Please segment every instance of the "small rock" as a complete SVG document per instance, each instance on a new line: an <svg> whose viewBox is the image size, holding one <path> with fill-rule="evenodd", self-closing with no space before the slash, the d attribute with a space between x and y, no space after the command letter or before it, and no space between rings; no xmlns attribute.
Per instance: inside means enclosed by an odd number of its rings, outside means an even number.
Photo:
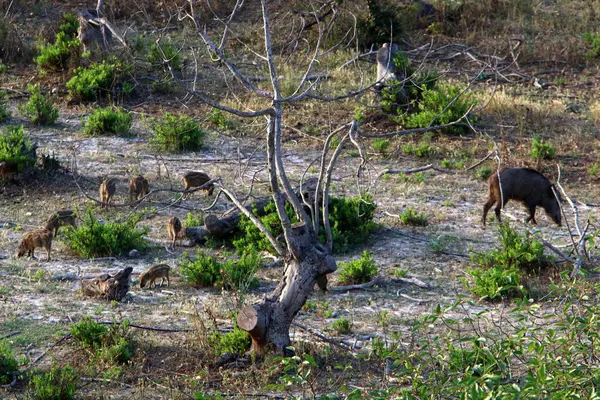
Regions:
<svg viewBox="0 0 600 400"><path fill-rule="evenodd" d="M139 255L139 251L135 249L134 249L130 251L128 255L131 258L137 258Z"/></svg>

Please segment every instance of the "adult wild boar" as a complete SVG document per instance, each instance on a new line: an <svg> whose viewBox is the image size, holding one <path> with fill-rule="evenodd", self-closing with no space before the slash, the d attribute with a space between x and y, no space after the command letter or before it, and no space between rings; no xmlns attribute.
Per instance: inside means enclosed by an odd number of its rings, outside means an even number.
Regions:
<svg viewBox="0 0 600 400"><path fill-rule="evenodd" d="M498 221L501 221L501 210L508 201L512 199L520 201L528 208L529 213L529 217L526 222L532 221L533 224L537 224L535 217L536 206L541 206L557 225L561 225L561 210L552 188L554 187L546 177L537 171L529 168L503 168L498 175L496 170L490 177L488 181L489 187L488 199L484 206L482 222L485 227L487 214L490 208L496 203L495 212ZM500 189L500 181L502 190Z"/></svg>

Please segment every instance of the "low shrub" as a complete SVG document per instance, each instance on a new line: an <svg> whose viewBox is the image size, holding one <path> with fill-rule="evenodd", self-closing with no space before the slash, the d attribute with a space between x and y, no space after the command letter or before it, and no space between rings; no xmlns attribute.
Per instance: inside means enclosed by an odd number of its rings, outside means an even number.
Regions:
<svg viewBox="0 0 600 400"><path fill-rule="evenodd" d="M186 217L183 222L183 226L188 227L194 227L203 226L204 224L204 214L205 213L201 212L196 213L188 212L186 215Z"/></svg>
<svg viewBox="0 0 600 400"><path fill-rule="evenodd" d="M382 155L385 155L389 149L390 143L389 139L375 139L373 143L373 147L375 151Z"/></svg>
<svg viewBox="0 0 600 400"><path fill-rule="evenodd" d="M351 333L352 329L352 322L348 319L344 317L342 317L334 321L329 325L329 329L334 331L338 334L342 335Z"/></svg>
<svg viewBox="0 0 600 400"><path fill-rule="evenodd" d="M18 170L21 171L26 168L31 167L36 164L36 159L35 146L31 144L29 136L24 134L24 130L22 125L18 126L9 126L11 125L5 127L0 135L0 161L4 161L18 164Z"/></svg>
<svg viewBox="0 0 600 400"><path fill-rule="evenodd" d="M190 259L188 253L185 253L179 263L181 274L185 279L188 282L194 285L203 286L212 286L220 279L220 266L215 257L206 255L202 250L198 250L195 260Z"/></svg>
<svg viewBox="0 0 600 400"><path fill-rule="evenodd" d="M227 117L222 111L214 107L209 114L209 120L213 125L222 130L227 130L233 126L233 122L229 119Z"/></svg>
<svg viewBox="0 0 600 400"><path fill-rule="evenodd" d="M551 260L544 253L544 247L542 243L532 238L528 232L524 237L511 227L505 222L499 225L501 247L486 253L471 252L469 259L479 267L468 269L467 273L474 278L473 284L468 287L471 292L482 298L493 301L505 298L522 297L527 293L522 284L523 276L529 273L538 273L543 269L551 267Z"/></svg>
<svg viewBox="0 0 600 400"><path fill-rule="evenodd" d="M415 156L421 158L428 157L432 156L435 152L434 148L426 141L422 141L416 144L412 143L408 143L402 146L402 151L406 154Z"/></svg>
<svg viewBox="0 0 600 400"><path fill-rule="evenodd" d="M250 349L252 343L249 334L235 325L233 332L222 333L218 331L212 332L208 339L208 344L213 347L217 356L227 353L228 354L242 354L246 352Z"/></svg>
<svg viewBox="0 0 600 400"><path fill-rule="evenodd" d="M58 31L64 33L69 39L76 38L78 35L79 23L76 15L71 13L65 13L62 17L62 22L59 27Z"/></svg>
<svg viewBox="0 0 600 400"><path fill-rule="evenodd" d="M0 341L0 384L3 385L11 383L18 373L19 371L18 367L19 365L17 360L16 360L14 352L10 346L8 340L4 339Z"/></svg>
<svg viewBox="0 0 600 400"><path fill-rule="evenodd" d="M129 322L126 320L119 324L112 324L108 326L94 321L90 318L86 317L71 327L71 334L75 340L88 350L94 360L107 365L124 364L131 360L135 353L135 344L132 339L129 327Z"/></svg>
<svg viewBox="0 0 600 400"><path fill-rule="evenodd" d="M152 119L150 125L153 132L150 142L156 149L170 152L193 151L202 149L204 137L207 133L199 127L191 118L184 115L177 115L166 112L161 119Z"/></svg>
<svg viewBox="0 0 600 400"><path fill-rule="evenodd" d="M179 264L181 271L187 282L197 286L211 286L218 285L224 289L235 289L244 291L248 289L257 287L259 283L255 275L256 271L260 268L262 260L260 255L255 249L249 249L240 256L239 260L228 260L220 262L214 257L206 255L203 251L198 250L196 259L192 261L186 252Z"/></svg>
<svg viewBox="0 0 600 400"><path fill-rule="evenodd" d="M58 108L53 107L52 101L47 97L42 94L39 85L32 85L28 85L28 90L30 93L30 97L27 103L19 107L19 110L23 116L35 124L40 125L45 125L54 124L58 118L59 114Z"/></svg>
<svg viewBox="0 0 600 400"><path fill-rule="evenodd" d="M97 108L90 114L87 120L84 124L84 134L91 136L100 136L114 134L125 137L130 136L130 130L132 123L132 118L131 113L126 112L119 108L115 109L111 107L107 107L105 108Z"/></svg>
<svg viewBox="0 0 600 400"><path fill-rule="evenodd" d="M79 67L77 68L73 77L66 84L71 97L78 100L95 100L110 94L122 75L128 69L123 64L114 60L109 62L105 60L100 63L96 63L87 68Z"/></svg>
<svg viewBox="0 0 600 400"><path fill-rule="evenodd" d="M586 54L588 58L596 58L600 56L600 33L589 32L585 32L583 35L584 40L587 45L588 49Z"/></svg>
<svg viewBox="0 0 600 400"><path fill-rule="evenodd" d="M29 388L29 399L34 400L69 400L73 399L77 388L77 383L79 379L69 364L64 367L55 364L48 373L40 375L33 375L30 381Z"/></svg>
<svg viewBox="0 0 600 400"><path fill-rule="evenodd" d="M177 70L181 70L181 61L179 51L169 42L159 44L153 43L151 44L147 54L147 60L151 63L157 65L163 66L163 68L168 69L164 62L170 63L173 69Z"/></svg>
<svg viewBox="0 0 600 400"><path fill-rule="evenodd" d="M39 68L45 71L62 71L68 69L71 61L79 58L81 42L76 38L69 38L68 35L63 32L58 32L54 44L42 44L39 49L39 55L34 59Z"/></svg>
<svg viewBox="0 0 600 400"><path fill-rule="evenodd" d="M373 201L372 195L365 194L360 196L352 198L344 198L330 197L329 218L331 226L333 241L333 253L343 253L359 245L365 245L371 233L377 226L373 220L374 216L374 212L377 206ZM320 237L324 242L324 233L321 231Z"/></svg>
<svg viewBox="0 0 600 400"><path fill-rule="evenodd" d="M532 138L532 147L530 153L531 158L536 161L543 160L547 160L554 159L556 155L556 148L549 143L545 142L541 136L537 135Z"/></svg>
<svg viewBox="0 0 600 400"><path fill-rule="evenodd" d="M353 260L345 263L340 263L339 270L340 279L343 284L360 284L368 282L374 278L377 274L377 268L373 257L371 253L364 251L360 259Z"/></svg>
<svg viewBox="0 0 600 400"><path fill-rule="evenodd" d="M463 89L457 86L451 85L436 85L435 87L429 88L422 91L421 96L414 111L409 113L402 113L396 120L408 128L424 128L431 125L441 125L456 121L466 113L476 102L475 97L470 93L462 93ZM465 132L469 127L459 125L454 125L443 129L445 133L457 134Z"/></svg>
<svg viewBox="0 0 600 400"><path fill-rule="evenodd" d="M1 90L0 91L0 123L7 121L10 117L11 113L8 107L7 100L8 96L6 92Z"/></svg>
<svg viewBox="0 0 600 400"><path fill-rule="evenodd" d="M478 169L474 171L476 178L486 181L491 175L493 171L494 170L490 167L482 167Z"/></svg>
<svg viewBox="0 0 600 400"><path fill-rule="evenodd" d="M403 225L420 226L427 226L428 222L426 214L419 212L411 206L410 206L401 213L399 217Z"/></svg>
<svg viewBox="0 0 600 400"><path fill-rule="evenodd" d="M147 232L147 229L140 229L135 226L139 220L139 216L135 216L124 222L111 221L103 222L98 221L90 210L85 215L82 223L76 228L65 230L65 241L67 246L79 256L84 258L99 257L117 256L125 254L134 249L143 250L147 244L144 236Z"/></svg>

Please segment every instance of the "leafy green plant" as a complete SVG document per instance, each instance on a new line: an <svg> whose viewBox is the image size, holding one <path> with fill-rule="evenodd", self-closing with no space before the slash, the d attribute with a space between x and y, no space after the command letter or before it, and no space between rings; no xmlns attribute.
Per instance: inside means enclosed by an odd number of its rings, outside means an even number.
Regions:
<svg viewBox="0 0 600 400"><path fill-rule="evenodd" d="M417 144L412 143L408 143L402 146L403 152L408 155L413 155L420 158L429 157L435 153L435 151L431 145L428 142L422 141Z"/></svg>
<svg viewBox="0 0 600 400"><path fill-rule="evenodd" d="M34 400L69 400L73 399L77 388L77 383L79 379L70 365L63 366L55 365L47 373L40 375L33 375L30 382L29 393L29 399Z"/></svg>
<svg viewBox="0 0 600 400"><path fill-rule="evenodd" d="M0 74L3 74L8 72L8 66L5 64L0 64Z"/></svg>
<svg viewBox="0 0 600 400"><path fill-rule="evenodd" d="M474 279L473 285L468 287L471 292L483 298L493 301L508 297L522 297L526 292L521 283L523 273L534 273L550 266L552 262L544 254L544 248L542 243L532 238L528 231L526 236L522 236L505 221L499 227L501 247L486 253L471 252L470 257L472 261L480 267L466 270Z"/></svg>
<svg viewBox="0 0 600 400"><path fill-rule="evenodd" d="M18 367L19 365L17 360L16 360L14 352L10 346L8 340L4 339L0 341L0 384L3 385L11 383L18 373L19 371Z"/></svg>
<svg viewBox="0 0 600 400"><path fill-rule="evenodd" d="M258 286L258 281L255 274L261 264L261 258L259 254L256 250L249 247L241 256L238 260L227 260L221 263L214 257L206 255L203 251L198 250L196 259L192 260L186 252L179 263L181 273L189 283L199 286L213 286L217 284L226 289L233 289L244 290Z"/></svg>
<svg viewBox="0 0 600 400"><path fill-rule="evenodd" d="M17 126L10 125L5 127L0 135L0 161L4 161L17 164L19 171L32 166L35 165L36 160L34 147L31 143L29 136L24 134L23 125Z"/></svg>
<svg viewBox="0 0 600 400"><path fill-rule="evenodd" d="M587 57L590 58L597 58L600 54L600 33L590 32L585 32L583 35L584 40L588 46Z"/></svg>
<svg viewBox="0 0 600 400"><path fill-rule="evenodd" d="M411 206L410 206L401 213L399 217L403 225L422 226L427 226L428 222L426 214L419 212Z"/></svg>
<svg viewBox="0 0 600 400"><path fill-rule="evenodd" d="M150 123L153 135L149 142L156 148L160 150L172 152L193 151L202 149L204 137L207 131L202 130L191 118L184 115L177 115L166 112L161 119L152 119Z"/></svg>
<svg viewBox="0 0 600 400"><path fill-rule="evenodd" d="M343 334L347 334L351 333L352 329L352 322L348 319L344 317L341 317L334 321L329 325L329 329L330 329L341 335Z"/></svg>
<svg viewBox="0 0 600 400"><path fill-rule="evenodd" d="M35 124L42 125L54 124L60 114L58 108L53 107L52 101L42 94L39 85L28 85L28 90L30 93L30 97L27 103L19 107L18 108L22 115L26 118L30 120Z"/></svg>
<svg viewBox="0 0 600 400"><path fill-rule="evenodd" d="M343 253L355 247L366 243L371 233L377 226L373 220L375 210L377 206L370 194L364 194L363 195L351 198L343 198L331 197L329 207L329 217L333 240L333 253ZM324 232L320 231L320 239L324 242Z"/></svg>
<svg viewBox="0 0 600 400"><path fill-rule="evenodd" d="M124 72L128 69L127 66L115 60L109 61L105 60L100 63L95 63L87 68L79 67L75 70L75 74L66 84L70 96L75 99L82 100L94 100L103 97L112 92L116 84Z"/></svg>
<svg viewBox="0 0 600 400"><path fill-rule="evenodd" d="M251 339L248 333L236 326L235 326L232 332L222 333L218 331L214 331L209 337L208 340L209 345L214 348L216 355L219 356L226 353L231 354L242 354L248 351L251 346Z"/></svg>
<svg viewBox="0 0 600 400"><path fill-rule="evenodd" d="M67 246L79 256L86 258L97 257L118 256L127 253L133 249L142 250L147 246L144 236L147 232L147 229L140 229L135 226L141 217L135 215L125 222L109 221L103 223L97 220L90 209L83 218L83 222L76 228L66 230L64 239Z"/></svg>
<svg viewBox="0 0 600 400"><path fill-rule="evenodd" d="M88 317L86 317L71 326L70 333L72 337L84 347L95 349L99 348L102 344L109 331L108 327L95 321Z"/></svg>
<svg viewBox="0 0 600 400"><path fill-rule="evenodd" d="M7 121L10 118L11 114L6 101L8 97L7 93L4 91L0 90L0 123Z"/></svg>
<svg viewBox="0 0 600 400"><path fill-rule="evenodd" d="M66 35L70 39L76 38L78 34L79 24L77 16L71 13L65 13L62 17L62 22L58 30Z"/></svg>
<svg viewBox="0 0 600 400"><path fill-rule="evenodd" d="M418 172L413 174L408 174L402 173L398 174L397 181L400 183L410 183L421 184L425 182L425 176L422 172Z"/></svg>
<svg viewBox="0 0 600 400"><path fill-rule="evenodd" d="M537 135L532 138L532 148L530 152L532 159L537 161L543 159L545 160L554 159L556 155L556 148L549 143L545 142L541 136Z"/></svg>
<svg viewBox="0 0 600 400"><path fill-rule="evenodd" d="M182 258L179 263L181 274L185 279L188 282L194 285L203 286L212 286L221 278L220 266L216 258L205 254L202 250L198 250L195 261L190 258L188 253L184 253Z"/></svg>
<svg viewBox="0 0 600 400"><path fill-rule="evenodd" d="M58 32L54 44L42 44L39 49L39 55L34 59L39 68L45 71L60 71L65 70L69 67L69 63L73 60L79 60L81 42L76 38L69 37L68 33L62 32Z"/></svg>
<svg viewBox="0 0 600 400"><path fill-rule="evenodd" d="M474 173L476 177L481 180L487 180L491 175L493 171L494 170L490 167L482 167L478 169Z"/></svg>
<svg viewBox="0 0 600 400"><path fill-rule="evenodd" d="M170 42L165 43L161 43L160 45L156 43L151 44L147 54L147 58L150 63L163 66L166 69L168 69L165 64L165 62L170 63L173 69L177 70L181 70L181 62L179 52Z"/></svg>
<svg viewBox="0 0 600 400"><path fill-rule="evenodd" d="M450 123L455 121L462 117L477 102L473 94L464 92L462 88L452 85L436 85L435 87L427 88L422 91L415 110L409 113L403 113L397 118L398 122L409 128L423 128L432 125L441 125ZM465 131L469 128L458 124L444 128L444 132L454 134L458 134Z"/></svg>
<svg viewBox="0 0 600 400"><path fill-rule="evenodd" d="M373 148L380 154L386 154L389 148L390 144L390 143L389 139L375 139L373 143Z"/></svg>
<svg viewBox="0 0 600 400"><path fill-rule="evenodd" d="M600 165L599 163L595 163L588 167L587 172L590 177L596 177L599 175L600 171Z"/></svg>
<svg viewBox="0 0 600 400"><path fill-rule="evenodd" d="M222 286L225 288L232 288L240 290L255 288L260 286L255 274L262 264L262 258L256 250L250 249L243 253L239 259L227 261L221 264Z"/></svg>
<svg viewBox="0 0 600 400"><path fill-rule="evenodd" d="M209 117L209 121L214 125L220 129L224 130L228 129L233 125L231 120L229 120L225 114L220 110L216 108L212 108Z"/></svg>
<svg viewBox="0 0 600 400"><path fill-rule="evenodd" d="M183 222L183 225L187 227L191 227L200 226L204 225L204 213L200 212L196 213L188 212L186 215L186 217Z"/></svg>
<svg viewBox="0 0 600 400"><path fill-rule="evenodd" d="M377 268L373 257L371 253L364 251L360 259L353 260L345 263L340 263L339 272L341 282L345 284L359 284L369 282L377 273Z"/></svg>
<svg viewBox="0 0 600 400"><path fill-rule="evenodd" d="M84 134L91 136L100 136L114 134L121 136L130 136L130 130L132 123L132 118L131 113L126 112L121 109L114 109L110 106L105 108L97 108L90 114L87 120L84 124Z"/></svg>

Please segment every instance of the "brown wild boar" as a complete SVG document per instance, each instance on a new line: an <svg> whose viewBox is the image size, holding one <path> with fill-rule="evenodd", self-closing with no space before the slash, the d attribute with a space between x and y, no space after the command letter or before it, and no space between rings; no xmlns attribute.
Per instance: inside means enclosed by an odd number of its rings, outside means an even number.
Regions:
<svg viewBox="0 0 600 400"><path fill-rule="evenodd" d="M106 208L111 202L114 195L116 191L116 183L114 179L110 178L105 178L102 182L99 189L100 199L102 203L102 208Z"/></svg>
<svg viewBox="0 0 600 400"><path fill-rule="evenodd" d="M0 162L0 174L2 178L2 180L6 182L8 181L11 176L14 180L14 178L18 173L19 172L18 165L17 163L9 161L4 161Z"/></svg>
<svg viewBox="0 0 600 400"><path fill-rule="evenodd" d="M34 249L37 247L42 247L46 249L47 253L47 261L50 261L51 245L53 236L52 232L46 229L39 229L31 231L25 233L18 247L17 254L18 259L26 254L25 253L33 259L35 259L34 254Z"/></svg>
<svg viewBox="0 0 600 400"><path fill-rule="evenodd" d="M185 190L195 187L199 187L205 184L211 180L211 179L206 173L198 171L192 171L184 174L182 178L183 183L185 187ZM215 185L211 184L201 190L207 191L210 197L213 193ZM183 197L187 199L187 194Z"/></svg>
<svg viewBox="0 0 600 400"><path fill-rule="evenodd" d="M140 275L139 280L139 284L140 288L150 288L156 286L155 281L156 279L161 278L161 288L166 278L167 286L169 286L169 276L170 266L166 264L158 264L151 267L145 272Z"/></svg>
<svg viewBox="0 0 600 400"><path fill-rule="evenodd" d="M130 180L129 184L129 188L130 200L132 202L142 198L149 193L149 185L147 179L142 176L143 175L138 175Z"/></svg>
<svg viewBox="0 0 600 400"><path fill-rule="evenodd" d="M500 187L498 179L498 173L495 171L490 177L488 181L489 187L488 199L484 206L482 222L485 227L487 213L492 206L496 203L495 212L498 221L501 221L501 210L508 201L512 199L520 201L528 208L529 213L529 217L526 222L532 221L533 224L537 224L535 217L536 206L541 206L557 225L561 225L561 210L558 201L553 192L553 186L547 178L537 171L529 168L504 168L499 173L502 191L500 191Z"/></svg>
<svg viewBox="0 0 600 400"><path fill-rule="evenodd" d="M168 223L167 228L168 239L172 242L171 247L171 248L175 248L175 243L182 229L182 224L179 218L175 216L174 216L169 219Z"/></svg>
<svg viewBox="0 0 600 400"><path fill-rule="evenodd" d="M76 222L76 218L75 213L71 210L60 210L49 217L44 226L44 228L52 232L53 232L53 237L57 236L59 228L63 226L69 225L75 228L77 227Z"/></svg>

